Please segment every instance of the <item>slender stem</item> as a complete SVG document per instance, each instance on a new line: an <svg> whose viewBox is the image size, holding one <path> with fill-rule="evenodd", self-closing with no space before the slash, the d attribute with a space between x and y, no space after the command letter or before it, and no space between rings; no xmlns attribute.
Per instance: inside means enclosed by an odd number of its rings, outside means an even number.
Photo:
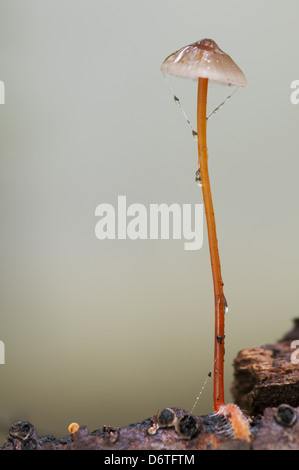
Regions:
<svg viewBox="0 0 299 470"><path fill-rule="evenodd" d="M223 291L223 285L221 273L221 269L216 231L216 227L214 213L208 169L208 153L206 141L206 111L208 82L208 78L198 78L197 123L198 154L203 196L206 217L212 273L214 289L215 305L215 338L214 361L214 408L216 412L225 404L224 397L224 347L225 299Z"/></svg>

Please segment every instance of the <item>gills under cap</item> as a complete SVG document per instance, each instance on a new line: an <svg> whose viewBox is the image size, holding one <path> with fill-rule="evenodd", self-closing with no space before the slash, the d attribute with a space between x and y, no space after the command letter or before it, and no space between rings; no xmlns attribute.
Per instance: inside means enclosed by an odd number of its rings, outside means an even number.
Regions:
<svg viewBox="0 0 299 470"><path fill-rule="evenodd" d="M209 39L203 39L190 45L184 47L170 55L166 58L161 67L162 72L180 77L193 79L206 78L214 82L229 86L246 86L247 82L245 76L242 71L231 58L231 57L221 50L213 40Z"/></svg>

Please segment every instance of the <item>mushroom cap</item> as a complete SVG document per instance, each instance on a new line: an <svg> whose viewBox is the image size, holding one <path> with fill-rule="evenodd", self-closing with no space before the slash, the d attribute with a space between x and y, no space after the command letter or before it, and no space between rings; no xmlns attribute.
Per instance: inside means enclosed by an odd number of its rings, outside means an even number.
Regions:
<svg viewBox="0 0 299 470"><path fill-rule="evenodd" d="M161 69L164 73L192 79L207 78L213 82L220 83L229 86L246 86L247 82L245 76L241 70L231 58L231 57L221 50L213 40L209 39L203 39L192 44L182 48L168 56L162 64Z"/></svg>

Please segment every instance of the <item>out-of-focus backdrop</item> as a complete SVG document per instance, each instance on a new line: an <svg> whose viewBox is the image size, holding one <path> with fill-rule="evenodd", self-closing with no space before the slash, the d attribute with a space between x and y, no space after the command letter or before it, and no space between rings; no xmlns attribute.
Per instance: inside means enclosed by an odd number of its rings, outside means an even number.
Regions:
<svg viewBox="0 0 299 470"><path fill-rule="evenodd" d="M201 191L194 182L197 160L196 145L160 71L161 62L172 52L201 38L210 37L242 67L249 85L239 91L208 123L208 139L211 177L225 292L229 306L226 333L226 397L229 401L233 359L240 349L276 341L292 326L292 319L298 315L298 243L299 105L291 104L291 82L299 78L299 5L296 0L230 1L126 0L0 0L0 79L5 85L5 104L0 106L0 206L1 228L0 339L5 343L5 364L0 366L0 422L3 442L9 426L16 420L30 420L39 432L65 436L69 422L77 421L93 430L105 424L121 426L149 417L163 406L178 406L190 410L213 363L213 294L206 229L203 246L199 251L184 251L182 240L98 240L95 235L95 207L104 202L117 206L118 195L126 195L128 203L202 204ZM170 79L194 126L196 115L196 84L188 80ZM203 414L212 411L212 380L210 378L194 413ZM210 86L208 106L210 112L231 92L228 87Z"/></svg>

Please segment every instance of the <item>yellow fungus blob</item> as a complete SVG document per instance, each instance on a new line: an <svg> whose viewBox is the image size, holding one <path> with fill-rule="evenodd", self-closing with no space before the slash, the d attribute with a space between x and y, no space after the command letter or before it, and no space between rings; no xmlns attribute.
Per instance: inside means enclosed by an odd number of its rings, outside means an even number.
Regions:
<svg viewBox="0 0 299 470"><path fill-rule="evenodd" d="M74 423L72 423L68 426L68 430L70 434L72 434L76 433L79 429L80 427L78 423L72 422Z"/></svg>

